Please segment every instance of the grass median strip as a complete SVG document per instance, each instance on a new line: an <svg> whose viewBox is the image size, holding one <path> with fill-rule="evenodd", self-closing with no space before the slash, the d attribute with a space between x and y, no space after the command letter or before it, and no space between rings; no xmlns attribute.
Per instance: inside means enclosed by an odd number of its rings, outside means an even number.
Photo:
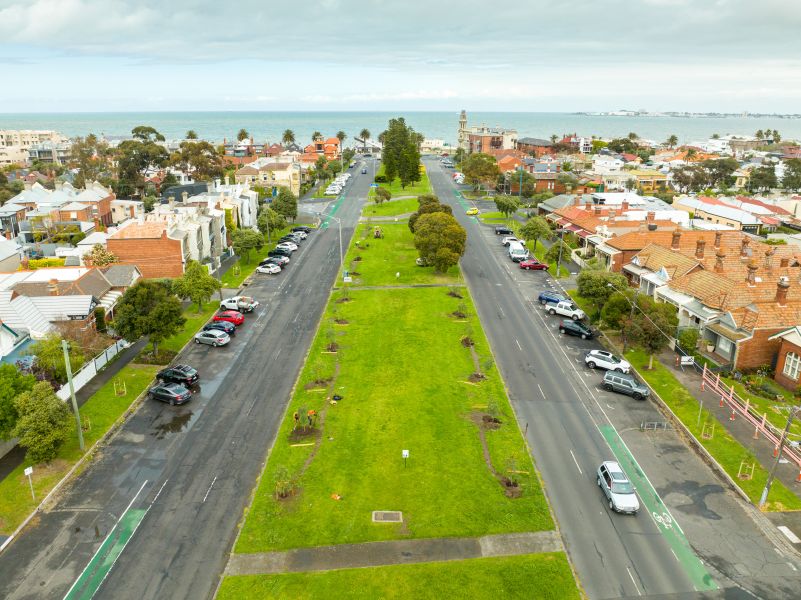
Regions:
<svg viewBox="0 0 801 600"><path fill-rule="evenodd" d="M340 600L383 599L440 599L460 597L473 599L522 598L563 599L580 598L564 553L544 553L539 554L442 562L340 570L311 573L291 573L276 575L235 576L225 578L217 596L218 600L264 598L300 600L314 598L336 598Z"/></svg>
<svg viewBox="0 0 801 600"><path fill-rule="evenodd" d="M366 217L380 216L378 217L393 216L415 212L418 208L418 202L416 198L401 198L403 199L392 200L379 204L372 203L366 205L362 214Z"/></svg>

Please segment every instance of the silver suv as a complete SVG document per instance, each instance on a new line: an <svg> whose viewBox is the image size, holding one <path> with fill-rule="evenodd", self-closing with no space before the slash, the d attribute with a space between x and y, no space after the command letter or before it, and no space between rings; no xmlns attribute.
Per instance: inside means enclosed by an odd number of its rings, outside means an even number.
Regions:
<svg viewBox="0 0 801 600"><path fill-rule="evenodd" d="M602 490L608 501L609 508L617 512L632 514L636 514L640 506L634 487L617 462L611 461L605 461L599 467L597 473L597 484Z"/></svg>
<svg viewBox="0 0 801 600"><path fill-rule="evenodd" d="M604 375L602 387L606 390L628 395L637 400L644 400L649 396L650 392L649 388L643 384L639 382L631 375L614 371L607 371Z"/></svg>

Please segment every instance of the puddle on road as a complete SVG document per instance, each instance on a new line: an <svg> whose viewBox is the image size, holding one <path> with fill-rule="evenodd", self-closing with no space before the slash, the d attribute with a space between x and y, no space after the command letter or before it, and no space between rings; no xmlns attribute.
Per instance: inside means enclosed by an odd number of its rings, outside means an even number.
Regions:
<svg viewBox="0 0 801 600"><path fill-rule="evenodd" d="M690 501L678 505L675 499L671 502L672 508L688 515L695 515L710 520L721 520L722 518L718 513L708 507L707 502L707 497L714 494L720 494L724 492L724 488L717 484L700 485L697 481L684 481L682 482L673 482L661 488L658 493L667 501L671 494L677 495L687 499Z"/></svg>
<svg viewBox="0 0 801 600"><path fill-rule="evenodd" d="M193 419L194 413L190 409L170 416L166 422L154 424L151 436L154 436L158 439L163 439L167 434L180 432L187 428Z"/></svg>

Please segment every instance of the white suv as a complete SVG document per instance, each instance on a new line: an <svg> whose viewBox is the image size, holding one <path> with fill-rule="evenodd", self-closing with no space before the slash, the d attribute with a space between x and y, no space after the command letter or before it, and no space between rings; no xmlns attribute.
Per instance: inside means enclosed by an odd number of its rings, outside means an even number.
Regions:
<svg viewBox="0 0 801 600"><path fill-rule="evenodd" d="M621 359L606 351L602 350L591 350L585 357L585 364L591 369L600 368L608 370L617 371L623 373L629 373L631 366L626 360Z"/></svg>
<svg viewBox="0 0 801 600"><path fill-rule="evenodd" d="M640 507L638 499L633 485L616 461L605 461L599 467L597 473L597 483L604 493L608 502L609 508L617 512L632 514L636 514Z"/></svg>

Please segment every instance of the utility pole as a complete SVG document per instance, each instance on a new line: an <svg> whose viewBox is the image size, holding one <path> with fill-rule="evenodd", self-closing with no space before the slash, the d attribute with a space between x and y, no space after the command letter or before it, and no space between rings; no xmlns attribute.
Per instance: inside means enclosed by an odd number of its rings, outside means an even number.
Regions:
<svg viewBox="0 0 801 600"><path fill-rule="evenodd" d="M557 267L556 276L558 280L560 273L561 261L562 257L563 243L562 239L564 233L564 229L559 229L559 252L557 262Z"/></svg>
<svg viewBox="0 0 801 600"><path fill-rule="evenodd" d="M759 501L758 507L761 509L765 503L779 463L782 455L784 443L792 423L795 414L799 409L799 407L791 407L785 429L784 429L780 439L778 452L772 467Z"/></svg>
<svg viewBox="0 0 801 600"><path fill-rule="evenodd" d="M64 357L72 405L76 420L79 445L82 452L84 449L84 441L82 432L82 428L79 410L74 390L73 379L69 354L69 346L66 340L62 340L62 346Z"/></svg>

